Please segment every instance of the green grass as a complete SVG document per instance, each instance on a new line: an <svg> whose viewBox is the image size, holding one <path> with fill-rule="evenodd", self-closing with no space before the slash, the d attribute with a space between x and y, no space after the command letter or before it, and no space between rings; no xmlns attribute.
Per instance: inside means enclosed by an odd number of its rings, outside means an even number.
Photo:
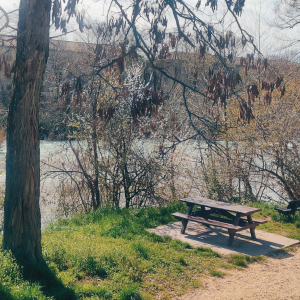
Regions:
<svg viewBox="0 0 300 300"><path fill-rule="evenodd" d="M234 255L229 255L228 260L229 263L240 267L245 267L250 263L256 262L260 260L262 260L265 258L262 256L252 256L236 254L232 254Z"/></svg>
<svg viewBox="0 0 300 300"><path fill-rule="evenodd" d="M201 278L208 276L222 277L226 275L226 270L246 267L248 264L263 258L243 255L222 256L211 249L202 247L194 248L177 240L172 240L168 237L159 237L145 230L175 221L171 216L171 212L187 210L184 205L177 203L167 207L130 210L121 210L101 209L86 215L79 216L68 219L62 219L50 225L43 233L43 254L53 276L54 283L50 286L46 280L28 282L24 280L22 273L9 253L0 252L0 299L14 300L19 299L111 299L126 300L155 299L158 295L163 299L172 299L177 295L184 294L187 290L201 286ZM270 219L268 223L259 227L272 232L283 232L288 236L299 238L299 215L294 216L292 221L282 217L271 207L267 205L257 204L263 210L255 216L261 218L266 217Z"/></svg>
<svg viewBox="0 0 300 300"><path fill-rule="evenodd" d="M217 277L223 278L225 274L225 273L218 270L211 270L210 273L212 276Z"/></svg>

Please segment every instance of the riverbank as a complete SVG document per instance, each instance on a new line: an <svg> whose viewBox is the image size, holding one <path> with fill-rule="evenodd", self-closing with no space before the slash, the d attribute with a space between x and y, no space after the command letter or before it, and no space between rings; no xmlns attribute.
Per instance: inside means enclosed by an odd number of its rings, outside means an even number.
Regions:
<svg viewBox="0 0 300 300"><path fill-rule="evenodd" d="M52 166L69 170L69 166L76 165L75 158L67 141L48 141L44 140L40 142L41 168L41 190L40 201L42 224L43 229L51 222L61 215L58 212L58 203L60 199L62 183L68 184L67 179L57 172L59 170L50 166ZM199 157L199 152L195 150L197 145L192 142L178 145L174 154L173 152L172 162L177 168L177 174L180 174L174 178L174 187L178 187L176 192L179 200L180 197L207 195L201 194L208 188L203 180L203 171L200 166L202 157ZM2 193L2 198L4 197L5 183L5 167L6 145L4 140L0 147L0 198ZM265 198L271 201L279 201L275 193L265 192ZM153 146L153 142L149 141L145 148ZM2 212L0 207L0 225ZM208 146L204 142L203 149ZM51 170L56 172L51 174ZM1 139L1 131L0 134Z"/></svg>
<svg viewBox="0 0 300 300"><path fill-rule="evenodd" d="M148 232L146 229L174 222L171 213L177 211L185 211L186 207L178 202L166 207L129 210L118 210L106 209L98 210L89 214L66 219L59 220L47 227L42 234L44 256L53 276L59 280L60 286L50 288L45 282L25 282L22 275L10 256L2 252L0 260L0 273L5 275L0 278L0 298L13 300L20 299L71 299L118 299L122 300L133 299L137 300L146 299L174 299L181 296L186 299L184 295L198 289L204 289L207 282L213 278L225 278L252 263L262 264L266 259L262 256L236 255L223 255L208 248L201 247L194 248L188 244L165 237L160 237ZM300 239L300 234L299 230L300 218L298 214L288 222L287 218L278 214L272 207L266 204L257 204L263 209L256 217L268 219L268 223L261 226L261 229L294 238ZM1 291L7 298L1 298Z"/></svg>

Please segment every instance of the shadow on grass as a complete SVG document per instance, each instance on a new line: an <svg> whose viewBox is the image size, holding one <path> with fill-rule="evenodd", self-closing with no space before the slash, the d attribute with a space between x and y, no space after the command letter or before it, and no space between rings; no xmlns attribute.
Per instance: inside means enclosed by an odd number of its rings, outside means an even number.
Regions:
<svg viewBox="0 0 300 300"><path fill-rule="evenodd" d="M15 300L6 289L0 282L0 299L5 300Z"/></svg>
<svg viewBox="0 0 300 300"><path fill-rule="evenodd" d="M63 285L61 281L50 269L47 265L43 265L45 266L33 269L29 267L24 267L23 275L25 280L36 283L41 286L41 290L44 295L48 297L52 297L52 299L57 300L74 300L78 299L74 291L71 289Z"/></svg>

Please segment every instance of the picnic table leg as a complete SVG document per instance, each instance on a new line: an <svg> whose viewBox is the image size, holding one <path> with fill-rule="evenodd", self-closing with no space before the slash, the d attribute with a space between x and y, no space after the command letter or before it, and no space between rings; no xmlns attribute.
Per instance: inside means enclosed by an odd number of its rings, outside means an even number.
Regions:
<svg viewBox="0 0 300 300"><path fill-rule="evenodd" d="M187 226L188 220L182 219L181 221L182 223L181 234L184 234Z"/></svg>
<svg viewBox="0 0 300 300"><path fill-rule="evenodd" d="M234 239L235 233L235 231L230 229L228 229L229 237L228 243L227 246L230 247L231 247ZM239 221L241 217L241 213L237 213L233 221L233 225L238 225Z"/></svg>
<svg viewBox="0 0 300 300"><path fill-rule="evenodd" d="M254 241L256 239L255 228L250 228L251 237ZM249 224L253 224L253 221L251 215L248 215L247 218Z"/></svg>
<svg viewBox="0 0 300 300"><path fill-rule="evenodd" d="M191 215L194 205L195 204L188 203L188 208L187 215Z"/></svg>
<svg viewBox="0 0 300 300"><path fill-rule="evenodd" d="M202 217L203 215L203 218L208 220L208 215L206 213L205 206L203 205L201 205L201 212L203 213ZM208 228L210 228L210 225L206 224L205 226Z"/></svg>
<svg viewBox="0 0 300 300"><path fill-rule="evenodd" d="M181 220L182 224L181 233L184 234L188 223L188 220L183 219ZM189 203L187 204L188 206L187 215L191 215L194 205L194 204Z"/></svg>
<svg viewBox="0 0 300 300"><path fill-rule="evenodd" d="M234 219L233 224L234 225L238 225L241 215L241 213L237 213Z"/></svg>
<svg viewBox="0 0 300 300"><path fill-rule="evenodd" d="M230 247L231 247L234 239L235 233L235 231L228 229L229 237L229 238L227 246Z"/></svg>

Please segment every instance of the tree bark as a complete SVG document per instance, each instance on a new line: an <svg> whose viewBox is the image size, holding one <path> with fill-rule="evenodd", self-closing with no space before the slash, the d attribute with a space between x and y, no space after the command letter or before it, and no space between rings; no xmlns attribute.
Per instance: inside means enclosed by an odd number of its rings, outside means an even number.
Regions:
<svg viewBox="0 0 300 300"><path fill-rule="evenodd" d="M17 38L16 67L13 80L13 89L9 108L7 134L6 179L6 191L4 207L4 225L3 248L12 251L18 262L23 265L37 266L44 263L41 245L41 219L39 203L40 191L40 171L39 116L40 98L43 78L49 51L49 31L51 4L51 0L21 0L20 5Z"/></svg>

